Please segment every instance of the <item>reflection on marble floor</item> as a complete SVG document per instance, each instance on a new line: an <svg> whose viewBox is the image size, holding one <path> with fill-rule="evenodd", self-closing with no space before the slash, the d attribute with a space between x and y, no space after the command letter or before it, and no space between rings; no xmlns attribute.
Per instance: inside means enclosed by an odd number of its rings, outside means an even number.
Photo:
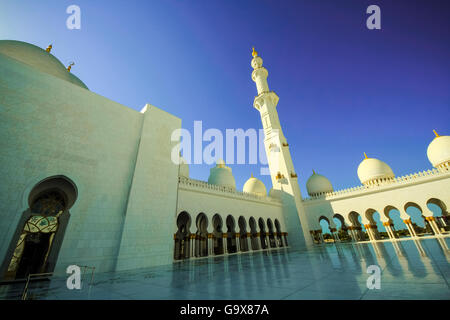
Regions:
<svg viewBox="0 0 450 320"><path fill-rule="evenodd" d="M85 284L81 290L67 290L65 278L55 278L50 282L31 283L29 297L35 299L229 299L424 299L450 299L450 238L440 238L391 242L325 244L303 252L286 249L216 257L180 262L172 265L122 272L95 274L94 285L88 286L90 276L86 275ZM367 278L371 275L366 272L369 265L378 265L381 269L381 289L369 290L366 285ZM0 299L20 299L24 283L0 287Z"/></svg>

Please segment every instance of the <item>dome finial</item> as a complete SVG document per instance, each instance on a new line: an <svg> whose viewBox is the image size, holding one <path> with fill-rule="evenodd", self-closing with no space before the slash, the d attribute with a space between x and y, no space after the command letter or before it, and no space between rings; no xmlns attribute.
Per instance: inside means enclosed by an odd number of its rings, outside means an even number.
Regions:
<svg viewBox="0 0 450 320"><path fill-rule="evenodd" d="M73 62L71 62L67 68L68 72L72 71L71 70L71 67L76 64Z"/></svg>
<svg viewBox="0 0 450 320"><path fill-rule="evenodd" d="M251 48L253 49L252 56L255 57L259 54L256 52L254 47Z"/></svg>
<svg viewBox="0 0 450 320"><path fill-rule="evenodd" d="M52 44L51 44L46 48L46 52L50 53L52 48Z"/></svg>
<svg viewBox="0 0 450 320"><path fill-rule="evenodd" d="M440 135L435 131L437 130L433 130L434 133L436 137L440 137Z"/></svg>
<svg viewBox="0 0 450 320"><path fill-rule="evenodd" d="M365 159L368 159L368 157L366 153L364 151L364 155Z"/></svg>
<svg viewBox="0 0 450 320"><path fill-rule="evenodd" d="M251 173L251 178L254 178L253 173Z"/></svg>
<svg viewBox="0 0 450 320"><path fill-rule="evenodd" d="M313 174L316 174L313 168L312 170Z"/></svg>
<svg viewBox="0 0 450 320"><path fill-rule="evenodd" d="M221 168L227 167L226 166L226 164L224 160L223 159L219 159L218 161L217 159L216 166L216 167Z"/></svg>

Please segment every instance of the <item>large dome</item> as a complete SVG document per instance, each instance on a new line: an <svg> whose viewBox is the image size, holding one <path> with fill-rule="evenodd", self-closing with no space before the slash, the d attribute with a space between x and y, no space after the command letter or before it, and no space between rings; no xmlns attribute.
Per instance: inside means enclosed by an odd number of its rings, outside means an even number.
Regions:
<svg viewBox="0 0 450 320"><path fill-rule="evenodd" d="M231 168L226 166L223 160L219 160L216 165L216 167L211 168L210 171L210 175L208 179L208 183L225 187L227 187L235 189L236 185L234 177L233 177Z"/></svg>
<svg viewBox="0 0 450 320"><path fill-rule="evenodd" d="M88 90L86 85L79 79L67 70L65 66L55 57L50 53L37 46L24 42L12 40L0 40L0 53L30 66L40 71L54 76L72 83L73 84Z"/></svg>
<svg viewBox="0 0 450 320"><path fill-rule="evenodd" d="M316 196L322 194L328 193L329 192L333 192L333 188L331 183L325 176L318 174L313 171L313 173L307 181L306 184L307 191L310 196Z"/></svg>
<svg viewBox="0 0 450 320"><path fill-rule="evenodd" d="M429 145L427 151L427 155L429 160L434 167L441 169L448 169L450 166L450 136L440 136L434 131L436 136L433 140Z"/></svg>
<svg viewBox="0 0 450 320"><path fill-rule="evenodd" d="M243 187L243 192L253 194L260 196L267 196L267 191L265 186L263 182L256 178L252 175L245 183Z"/></svg>
<svg viewBox="0 0 450 320"><path fill-rule="evenodd" d="M372 158L368 158L365 154L365 159L361 162L357 170L358 177L363 185L377 185L383 182L391 181L395 176L392 170L389 165L382 161L378 159Z"/></svg>

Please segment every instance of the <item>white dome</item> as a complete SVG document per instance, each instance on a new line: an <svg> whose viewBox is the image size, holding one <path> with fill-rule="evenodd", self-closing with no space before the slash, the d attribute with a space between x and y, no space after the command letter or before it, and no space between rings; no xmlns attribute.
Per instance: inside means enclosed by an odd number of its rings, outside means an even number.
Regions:
<svg viewBox="0 0 450 320"><path fill-rule="evenodd" d="M321 194L329 192L333 192L333 188L331 183L325 176L318 174L313 171L313 173L307 181L306 184L307 191L310 196L320 195Z"/></svg>
<svg viewBox="0 0 450 320"><path fill-rule="evenodd" d="M182 157L180 157L180 161L179 176L181 176L189 178L189 166L186 160Z"/></svg>
<svg viewBox="0 0 450 320"><path fill-rule="evenodd" d="M267 191L265 186L263 182L256 178L252 175L245 183L243 187L243 192L253 194L260 196L267 196Z"/></svg>
<svg viewBox="0 0 450 320"><path fill-rule="evenodd" d="M0 40L0 55L4 55L28 65L42 72L49 74L83 88L88 89L84 83L72 73L68 71L64 65L52 54L36 46L25 42L12 40Z"/></svg>
<svg viewBox="0 0 450 320"><path fill-rule="evenodd" d="M360 164L357 170L357 174L362 184L367 185L377 184L381 182L392 180L395 176L392 170L389 165L382 161L378 159L373 158L369 158L365 156L366 157Z"/></svg>
<svg viewBox="0 0 450 320"><path fill-rule="evenodd" d="M231 168L226 166L224 161L223 160L219 160L216 165L216 167L211 168L210 171L210 175L208 179L208 183L217 185L225 187L229 187L235 189L236 185L234 177L233 177Z"/></svg>
<svg viewBox="0 0 450 320"><path fill-rule="evenodd" d="M435 132L436 136L433 140L429 145L427 151L427 155L429 160L434 167L439 168L448 168L450 163L450 136L440 136Z"/></svg>

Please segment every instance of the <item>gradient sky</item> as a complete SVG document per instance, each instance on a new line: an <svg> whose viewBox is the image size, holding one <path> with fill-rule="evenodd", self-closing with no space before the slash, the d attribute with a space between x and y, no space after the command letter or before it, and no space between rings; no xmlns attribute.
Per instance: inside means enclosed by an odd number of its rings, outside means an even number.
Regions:
<svg viewBox="0 0 450 320"><path fill-rule="evenodd" d="M364 152L389 164L397 176L432 168L426 156L427 147L434 137L432 128L444 135L450 134L450 1L425 0L367 1L363 0L277 1L257 0L111 1L75 0L67 1L1 0L0 5L0 39L13 39L29 42L44 48L53 43L52 53L65 65L74 60L76 64L72 70L92 91L137 110L150 103L181 118L183 127L192 130L194 120L203 120L203 129L261 128L259 113L252 106L256 90L251 78L251 47L255 46L269 72L269 87L279 95L278 113L288 141L302 192L306 196L305 182L313 170L330 178L335 190L360 185L356 172ZM259 177L259 165L231 165L239 190L252 172L271 188L269 176ZM381 30L367 30L366 25L366 7L375 3L381 7ZM81 7L81 30L66 29L67 8L71 3ZM191 177L207 181L210 165L191 165Z"/></svg>

